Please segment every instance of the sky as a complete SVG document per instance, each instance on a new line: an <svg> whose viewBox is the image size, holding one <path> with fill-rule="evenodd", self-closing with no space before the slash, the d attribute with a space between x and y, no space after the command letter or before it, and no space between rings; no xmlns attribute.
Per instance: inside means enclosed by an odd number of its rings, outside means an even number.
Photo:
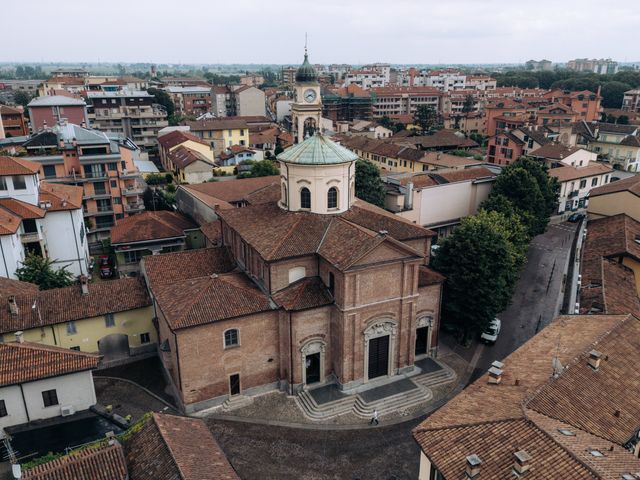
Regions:
<svg viewBox="0 0 640 480"><path fill-rule="evenodd" d="M90 0L3 0L0 9L4 47L0 52L0 61L34 62L229 63L297 64L301 62L306 34L312 63L341 63L360 64L377 61L402 64L522 63L532 58L563 62L576 57L612 58L622 62L640 60L640 53L637 49L640 20L640 0L380 0L224 0L112 0L105 2Z"/></svg>

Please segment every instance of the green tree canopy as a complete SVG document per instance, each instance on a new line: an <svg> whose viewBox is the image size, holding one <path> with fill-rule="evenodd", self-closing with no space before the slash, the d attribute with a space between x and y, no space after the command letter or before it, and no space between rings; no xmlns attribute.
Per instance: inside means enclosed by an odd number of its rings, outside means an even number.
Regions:
<svg viewBox="0 0 640 480"><path fill-rule="evenodd" d="M66 266L56 270L52 267L53 262L52 260L33 253L28 253L21 266L16 270L16 274L19 280L36 284L42 290L64 287L71 285L74 281L74 275L66 269Z"/></svg>
<svg viewBox="0 0 640 480"><path fill-rule="evenodd" d="M380 207L384 207L385 195L385 190L384 185L380 177L380 173L377 167L372 163L366 160L358 159L356 163L355 182L356 196L363 200Z"/></svg>
<svg viewBox="0 0 640 480"><path fill-rule="evenodd" d="M248 160L241 163L247 165L252 165L251 171L242 173L237 176L237 178L251 178L269 176L275 175L279 175L279 169L276 163L271 160L266 159L261 161Z"/></svg>
<svg viewBox="0 0 640 480"><path fill-rule="evenodd" d="M21 91L17 91L14 95L14 99L15 103L22 106L26 108L26 107L31 100L31 96L27 92Z"/></svg>
<svg viewBox="0 0 640 480"><path fill-rule="evenodd" d="M613 108L617 109L621 108L625 91L629 90L633 87L627 83L616 81L605 82L602 86L601 93L603 98L602 105L605 108Z"/></svg>
<svg viewBox="0 0 640 480"><path fill-rule="evenodd" d="M414 121L420 128L423 134L428 134L433 132L442 128L442 121L440 116L436 110L426 105L422 105L417 107L414 117Z"/></svg>
<svg viewBox="0 0 640 480"><path fill-rule="evenodd" d="M493 318L509 304L514 287L520 262L520 254L509 238L509 222L504 216L496 212L481 212L477 215L465 218L452 234L441 241L439 250L432 263L434 268L446 276L443 301L443 318L445 323L458 326L464 334L465 338L478 333L485 329Z"/></svg>
<svg viewBox="0 0 640 480"><path fill-rule="evenodd" d="M165 91L160 89L154 88L150 88L146 91L155 97L156 102L164 107L167 113L167 117L172 117L175 112L175 106L169 94Z"/></svg>
<svg viewBox="0 0 640 480"><path fill-rule="evenodd" d="M462 112L464 113L468 113L474 111L475 101L472 94L467 94L465 98L462 108Z"/></svg>

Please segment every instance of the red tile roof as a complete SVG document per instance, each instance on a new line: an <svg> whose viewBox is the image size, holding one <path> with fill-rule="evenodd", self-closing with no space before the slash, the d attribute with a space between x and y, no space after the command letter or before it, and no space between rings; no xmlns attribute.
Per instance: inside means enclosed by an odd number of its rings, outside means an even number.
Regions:
<svg viewBox="0 0 640 480"><path fill-rule="evenodd" d="M583 167L565 166L549 169L549 175L557 178L560 183L564 182L611 173L613 170L610 166L600 163L590 161L588 165Z"/></svg>
<svg viewBox="0 0 640 480"><path fill-rule="evenodd" d="M215 245L221 244L222 238L222 230L221 223L218 219L214 221L206 224L201 225L200 229L204 235L209 241Z"/></svg>
<svg viewBox="0 0 640 480"><path fill-rule="evenodd" d="M23 219L36 219L43 218L46 212L38 207L14 198L0 198L0 208L2 208L10 213L22 218Z"/></svg>
<svg viewBox="0 0 640 480"><path fill-rule="evenodd" d="M39 186L39 200L42 202L49 202L51 206L47 207L47 211L60 211L73 210L82 208L83 187L53 183L41 182Z"/></svg>
<svg viewBox="0 0 640 480"><path fill-rule="evenodd" d="M166 149L170 149L176 146L188 141L192 141L200 144L209 146L209 144L197 136L185 131L175 130L159 137L158 138L158 142L162 147Z"/></svg>
<svg viewBox="0 0 640 480"><path fill-rule="evenodd" d="M157 285L182 281L187 279L231 272L236 266L226 247L215 247L211 248L190 250L179 252L148 256L142 260L143 268L149 282L150 287L154 290Z"/></svg>
<svg viewBox="0 0 640 480"><path fill-rule="evenodd" d="M9 296L12 295L33 294L39 291L38 285L32 283L15 280L4 277L0 277L0 299L5 299Z"/></svg>
<svg viewBox="0 0 640 480"><path fill-rule="evenodd" d="M158 306L169 326L173 330L181 329L214 322L220 320L259 313L273 309L267 296L243 273L233 273L218 274L157 285L153 286L154 296Z"/></svg>
<svg viewBox="0 0 640 480"><path fill-rule="evenodd" d="M319 307L332 304L334 300L327 288L319 277L307 277L291 284L273 295L274 301L280 306L289 311L296 311Z"/></svg>
<svg viewBox="0 0 640 480"><path fill-rule="evenodd" d="M482 458L481 474L493 478L508 478L512 473L513 453L524 449L532 456L530 471L534 478L595 479L619 480L623 473L640 471L640 461L623 448L633 437L639 426L640 405L636 400L640 394L640 388L634 359L640 355L640 320L630 315L561 316L503 360L501 383L497 385L488 384L488 374L484 375L414 429L414 436L427 456L446 478L462 478L465 466L465 457L474 454ZM590 350L601 351L602 360L598 371L589 366L587 360ZM565 427L575 434L575 439L567 440L557 431ZM596 460L587 451L594 448L600 449L604 455ZM557 365L555 376L552 363L553 358Z"/></svg>
<svg viewBox="0 0 640 480"><path fill-rule="evenodd" d="M40 166L38 163L26 160L18 157L0 156L0 176L15 175L32 175L39 172Z"/></svg>
<svg viewBox="0 0 640 480"><path fill-rule="evenodd" d="M113 445L107 445L85 448L59 458L37 466L23 472L23 479L28 480L129 480L123 448L118 442Z"/></svg>
<svg viewBox="0 0 640 480"><path fill-rule="evenodd" d="M640 175L636 175L621 180L613 181L608 184L595 188L590 191L589 196L592 197L625 191L627 191L637 196L640 196Z"/></svg>
<svg viewBox="0 0 640 480"><path fill-rule="evenodd" d="M130 216L116 221L116 225L111 229L111 239L112 245L116 245L174 238L179 237L185 237L185 231L199 228L194 222L184 215L179 213L167 211L146 211L136 215Z"/></svg>
<svg viewBox="0 0 640 480"><path fill-rule="evenodd" d="M12 342L10 343L0 343L0 387L18 384L97 368L100 356L57 347L47 346L28 342L22 343Z"/></svg>
<svg viewBox="0 0 640 480"><path fill-rule="evenodd" d="M583 149L579 147L568 147L564 145L559 143L553 142L554 143L549 143L531 152L529 156L560 160L564 159Z"/></svg>
<svg viewBox="0 0 640 480"><path fill-rule="evenodd" d="M269 176L216 182L212 182L180 186L189 192L199 192L211 198L210 202L221 201L231 203L242 202L250 194L270 185L277 185L279 192L280 184L280 176Z"/></svg>
<svg viewBox="0 0 640 480"><path fill-rule="evenodd" d="M12 332L88 318L146 307L152 305L144 284L141 280L133 278L126 278L97 283L89 283L89 295L83 295L79 285L55 289L19 294L15 298L18 309L18 314L14 315L10 313L7 302L0 309L0 333ZM0 299L7 298L8 294L0 289ZM31 308L35 303L36 309Z"/></svg>
<svg viewBox="0 0 640 480"><path fill-rule="evenodd" d="M127 460L131 480L240 480L222 451L203 420L199 419L160 414L154 413L147 423L126 442Z"/></svg>
<svg viewBox="0 0 640 480"><path fill-rule="evenodd" d="M168 157L178 168L183 169L192 164L198 162L203 162L211 166L214 166L214 162L201 153L187 147L180 145L169 153Z"/></svg>

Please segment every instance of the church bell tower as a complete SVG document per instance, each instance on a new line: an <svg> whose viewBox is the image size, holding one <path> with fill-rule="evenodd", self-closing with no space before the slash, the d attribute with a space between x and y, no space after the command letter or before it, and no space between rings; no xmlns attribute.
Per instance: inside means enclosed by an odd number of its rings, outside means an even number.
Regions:
<svg viewBox="0 0 640 480"><path fill-rule="evenodd" d="M321 130L322 104L320 92L320 86L317 79L317 74L313 66L309 63L307 50L305 46L304 61L298 69L296 73L295 94L294 102L291 107L292 127L293 136L296 143L300 143L307 137Z"/></svg>

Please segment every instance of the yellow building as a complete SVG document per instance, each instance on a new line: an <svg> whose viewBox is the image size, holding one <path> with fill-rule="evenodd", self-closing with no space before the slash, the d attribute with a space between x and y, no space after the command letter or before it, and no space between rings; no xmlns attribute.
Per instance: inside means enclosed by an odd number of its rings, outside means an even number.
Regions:
<svg viewBox="0 0 640 480"><path fill-rule="evenodd" d="M6 279L0 283L0 301L6 302L4 308L0 308L0 341L13 341L17 331L22 331L26 341L101 354L108 358L127 356L155 350L157 336L153 321L153 309L145 285L137 278L127 278L91 284L85 284L43 291L30 288L22 282L9 283Z"/></svg>
<svg viewBox="0 0 640 480"><path fill-rule="evenodd" d="M172 153L180 147L183 147L197 153L203 157L205 161L210 162L211 166L210 170L212 170L214 161L214 153L213 149L207 142L196 136L186 131L175 130L159 137L158 142L161 162L165 170L172 172L176 171L176 166L174 162Z"/></svg>
<svg viewBox="0 0 640 480"><path fill-rule="evenodd" d="M623 213L637 221L640 221L640 176L634 176L625 179L612 182L597 188L592 189L589 194L588 211L589 220L612 216Z"/></svg>
<svg viewBox="0 0 640 480"><path fill-rule="evenodd" d="M249 128L246 120L240 117L236 118L219 118L197 121L187 122L191 133L206 142L211 148L216 158L228 148L234 145L248 147L250 143L249 140Z"/></svg>

